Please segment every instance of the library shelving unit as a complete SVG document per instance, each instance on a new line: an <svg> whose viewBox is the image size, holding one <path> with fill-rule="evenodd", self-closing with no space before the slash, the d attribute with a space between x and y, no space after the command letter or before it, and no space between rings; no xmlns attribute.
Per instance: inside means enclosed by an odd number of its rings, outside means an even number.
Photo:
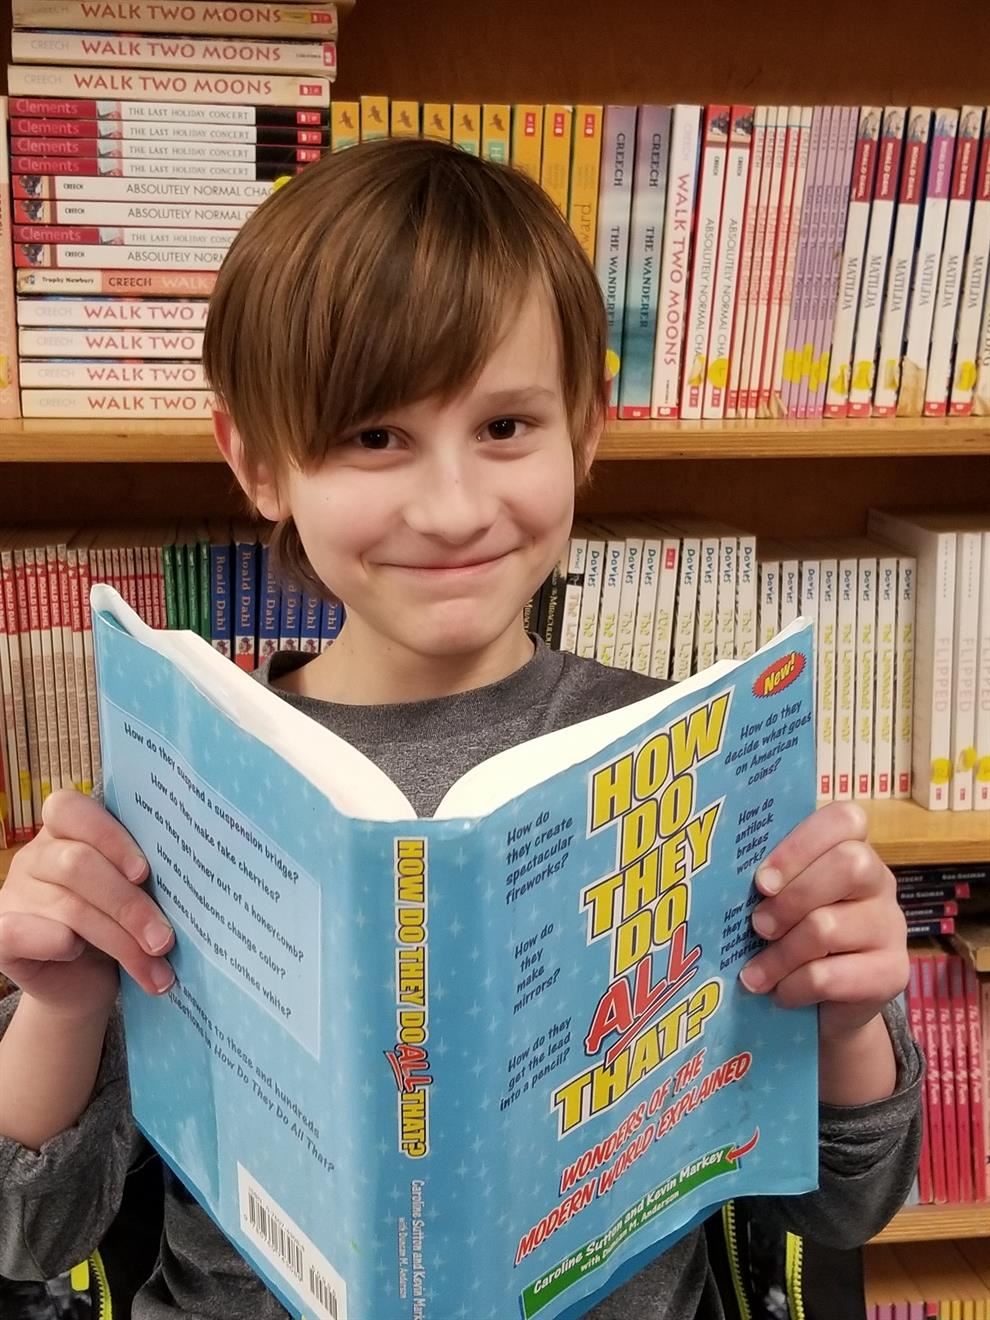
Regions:
<svg viewBox="0 0 990 1320"><path fill-rule="evenodd" d="M827 11L795 8L776 0L749 7L716 0L705 8L643 0L610 0L607 5L550 0L524 6L516 0L433 0L428 6L359 0L342 27L339 97L375 92L421 100L597 103L698 102L985 104L990 98L985 53L990 47L990 5L966 5L964 26L933 18L926 0L833 0ZM582 508L586 513L673 511L728 520L766 537L862 535L870 505L990 509L990 417L948 422L906 419L861 422L619 423L611 425ZM0 521L72 525L83 520L159 521L243 512L243 505L204 425L97 420L82 422L0 422ZM889 863L990 860L990 816L929 813L909 802L869 804L873 841ZM903 1212L882 1235L883 1241L990 1235L990 1205L917 1208ZM0 4L0 64L6 64L11 4ZM0 877L9 865L10 852L0 854Z"/></svg>

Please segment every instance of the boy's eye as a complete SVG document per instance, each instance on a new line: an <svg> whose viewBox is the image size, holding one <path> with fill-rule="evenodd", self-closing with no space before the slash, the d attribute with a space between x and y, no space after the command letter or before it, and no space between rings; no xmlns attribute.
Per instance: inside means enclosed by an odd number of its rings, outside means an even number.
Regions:
<svg viewBox="0 0 990 1320"><path fill-rule="evenodd" d="M486 425L485 429L493 439L504 440L515 438L517 434L517 429L520 425L519 419L509 417L496 419Z"/></svg>
<svg viewBox="0 0 990 1320"><path fill-rule="evenodd" d="M355 439L357 444L362 448L369 450L383 450L388 448L393 433L386 428L372 428L359 432Z"/></svg>

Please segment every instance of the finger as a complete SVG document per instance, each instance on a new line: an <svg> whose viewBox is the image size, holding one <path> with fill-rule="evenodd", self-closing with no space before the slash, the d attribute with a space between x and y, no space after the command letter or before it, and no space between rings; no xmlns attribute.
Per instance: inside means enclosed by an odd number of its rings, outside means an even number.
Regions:
<svg viewBox="0 0 990 1320"><path fill-rule="evenodd" d="M849 840L866 840L868 831L868 821L865 813L859 805L851 802L833 802L824 806L805 819L774 848L760 864L756 873L756 884L763 893L770 895L778 892L817 859L841 842Z"/></svg>
<svg viewBox="0 0 990 1320"><path fill-rule="evenodd" d="M744 985L755 993L767 993L802 966L830 956L855 952L872 952L876 948L886 949L887 945L886 933L882 944L869 945L870 931L889 932L887 905L874 900L844 902L814 909L784 936L770 944L747 963L741 974Z"/></svg>
<svg viewBox="0 0 990 1320"><path fill-rule="evenodd" d="M69 927L55 920L29 913L10 912L0 915L0 964L7 966L19 961L46 962L50 961L69 962L79 957L86 947L84 940Z"/></svg>
<svg viewBox="0 0 990 1320"><path fill-rule="evenodd" d="M42 820L52 838L84 842L107 858L131 882L142 882L149 873L148 863L130 834L102 805L86 795L70 790L59 790L46 797L42 810Z"/></svg>
<svg viewBox="0 0 990 1320"><path fill-rule="evenodd" d="M778 984L773 995L774 1001L782 1007L794 1008L821 1003L887 1003L901 992L905 979L902 956L895 949L882 955L854 953L827 957L801 966Z"/></svg>
<svg viewBox="0 0 990 1320"><path fill-rule="evenodd" d="M868 843L855 840L846 840L834 846L826 853L813 861L777 894L765 899L752 912L752 923L757 933L767 939L776 939L785 934L813 910L846 900L880 896L896 904L896 880Z"/></svg>
<svg viewBox="0 0 990 1320"><path fill-rule="evenodd" d="M33 863L33 879L59 892L52 894L36 893L34 899L47 914L54 903L64 911L68 892L101 912L122 928L149 953L160 956L173 942L174 932L155 902L144 889L124 878L118 869L102 852L85 842L60 838L47 840L44 847L38 850ZM57 910L54 914L58 919L64 919Z"/></svg>

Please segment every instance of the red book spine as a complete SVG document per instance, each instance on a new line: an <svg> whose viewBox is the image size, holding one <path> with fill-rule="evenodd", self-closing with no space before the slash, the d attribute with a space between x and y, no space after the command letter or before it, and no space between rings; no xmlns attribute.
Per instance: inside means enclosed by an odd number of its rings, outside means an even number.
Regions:
<svg viewBox="0 0 990 1320"><path fill-rule="evenodd" d="M925 1028L921 986L921 961L917 953L910 956L909 982L906 996L908 1025L913 1037L924 1053L925 1047ZM929 1103L927 1089L923 1097L922 1114L922 1134L918 1173L920 1201L929 1205L935 1200L932 1167Z"/></svg>
<svg viewBox="0 0 990 1320"><path fill-rule="evenodd" d="M970 1131L970 1065L968 1053L968 1027L963 968L963 959L957 954L949 958L949 987L952 1010L954 1063L955 1067L955 1115L958 1158L960 1200L967 1202L974 1201L973 1166L973 1155Z"/></svg>
<svg viewBox="0 0 990 1320"><path fill-rule="evenodd" d="M956 1092L952 1008L949 984L948 955L942 953L935 955L935 988L938 1024L942 1107L943 1137L945 1149L946 1190L949 1201L954 1203L960 1200L958 1148L956 1122Z"/></svg>
<svg viewBox="0 0 990 1320"><path fill-rule="evenodd" d="M988 1099L984 1082L984 1025L981 1020L980 987L976 972L972 965L963 960L963 969L968 1035L968 1046L971 1131L973 1159L974 1193L976 1200L990 1199L990 1172L986 1136L986 1107Z"/></svg>
<svg viewBox="0 0 990 1320"><path fill-rule="evenodd" d="M948 1200L943 1122L942 1091L938 1012L935 987L935 957L927 954L920 957L922 994L927 1068L926 1079L926 1099L928 1111L935 1204L944 1204Z"/></svg>

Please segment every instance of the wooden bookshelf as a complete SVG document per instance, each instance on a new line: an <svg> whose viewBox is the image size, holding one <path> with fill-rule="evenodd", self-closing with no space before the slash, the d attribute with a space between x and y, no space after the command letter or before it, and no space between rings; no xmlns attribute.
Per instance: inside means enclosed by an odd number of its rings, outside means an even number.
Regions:
<svg viewBox="0 0 990 1320"><path fill-rule="evenodd" d="M990 1236L990 1202L966 1205L920 1206L903 1209L873 1241L880 1243L914 1242L938 1239L949 1240Z"/></svg>

